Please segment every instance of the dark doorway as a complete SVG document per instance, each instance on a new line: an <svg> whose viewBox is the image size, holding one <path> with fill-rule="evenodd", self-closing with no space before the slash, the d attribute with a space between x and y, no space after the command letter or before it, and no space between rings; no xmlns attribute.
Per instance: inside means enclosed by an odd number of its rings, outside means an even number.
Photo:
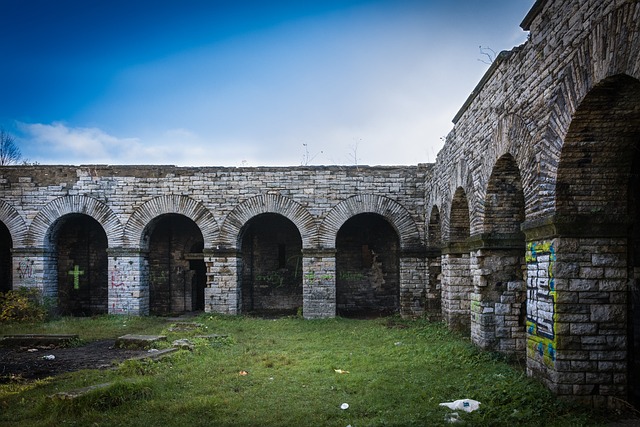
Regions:
<svg viewBox="0 0 640 427"><path fill-rule="evenodd" d="M12 253L11 255L12 247L12 239L9 231L5 224L0 222L0 292L4 293L12 290Z"/></svg>
<svg viewBox="0 0 640 427"><path fill-rule="evenodd" d="M242 311L250 313L273 315L294 314L302 305L302 241L301 236L295 224L281 214L265 213L252 218L245 226L241 232L241 240L242 256L241 269Z"/></svg>
<svg viewBox="0 0 640 427"><path fill-rule="evenodd" d="M336 310L338 315L348 317L365 317L391 315L399 310L399 238L394 228L380 214L364 213L355 216L346 221L338 232L336 240Z"/></svg>
<svg viewBox="0 0 640 427"><path fill-rule="evenodd" d="M203 255L204 241L202 234L195 222L185 216L177 214L164 214L154 219L148 227L149 239L149 252L148 256L149 268L150 313L156 315L165 315L204 310L204 289L206 285L206 268Z"/></svg>
<svg viewBox="0 0 640 427"><path fill-rule="evenodd" d="M61 315L86 316L108 313L108 260L106 251L108 246L107 238L103 228L97 221L89 216L81 214L69 214L59 219L52 228L50 238L54 245L54 257L57 261L57 292L58 308Z"/></svg>

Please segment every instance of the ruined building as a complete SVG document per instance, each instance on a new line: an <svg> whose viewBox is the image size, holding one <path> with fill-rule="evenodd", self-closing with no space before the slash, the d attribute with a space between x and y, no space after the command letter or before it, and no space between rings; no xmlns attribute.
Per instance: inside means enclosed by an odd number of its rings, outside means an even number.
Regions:
<svg viewBox="0 0 640 427"><path fill-rule="evenodd" d="M640 403L640 2L632 0L538 0L520 25L530 34L527 43L499 55L457 115L435 164L399 167L187 168L164 166L20 166L0 168L0 282L4 291L22 286L37 287L56 301L60 312L81 315L98 313L159 314L201 310L218 313L291 312L301 311L306 318L397 313L407 316L427 316L468 334L477 346L526 359L528 373L542 379L553 392L599 406L621 400Z"/></svg>

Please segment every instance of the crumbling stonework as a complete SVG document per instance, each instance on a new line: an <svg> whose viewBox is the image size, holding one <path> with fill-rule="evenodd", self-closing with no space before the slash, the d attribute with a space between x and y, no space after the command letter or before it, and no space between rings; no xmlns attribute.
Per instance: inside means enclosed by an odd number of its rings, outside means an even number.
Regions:
<svg viewBox="0 0 640 427"><path fill-rule="evenodd" d="M391 167L185 168L165 166L25 166L0 168L0 278L3 290L23 286L38 287L64 305L92 311L106 308L109 313L148 314L158 301L166 308L236 314L256 309L302 309L305 318L320 318L362 309L443 320L452 328L468 334L477 346L526 360L528 374L539 378L556 394L596 406L625 401L640 405L640 143L640 3L636 0L538 0L520 26L530 34L527 43L499 55L454 119L455 125L434 165ZM107 292L74 299L71 290L102 274L107 276ZM189 239L160 238L177 225L176 215L189 221ZM270 231L262 215L275 215L287 224L285 234ZM89 216L94 239L82 238L74 223ZM159 274L172 278L163 295L155 293ZM91 242L106 242L107 273L98 255L106 251ZM83 242L91 248L80 254L74 243Z"/></svg>

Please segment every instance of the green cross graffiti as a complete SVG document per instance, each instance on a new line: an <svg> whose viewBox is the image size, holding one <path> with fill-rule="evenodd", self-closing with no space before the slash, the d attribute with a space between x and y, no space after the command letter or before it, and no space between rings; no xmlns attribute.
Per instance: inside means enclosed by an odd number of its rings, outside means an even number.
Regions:
<svg viewBox="0 0 640 427"><path fill-rule="evenodd" d="M79 288L79 277L80 275L84 275L84 271L79 269L79 265L75 265L73 270L68 272L68 274L74 276L74 289L78 290Z"/></svg>

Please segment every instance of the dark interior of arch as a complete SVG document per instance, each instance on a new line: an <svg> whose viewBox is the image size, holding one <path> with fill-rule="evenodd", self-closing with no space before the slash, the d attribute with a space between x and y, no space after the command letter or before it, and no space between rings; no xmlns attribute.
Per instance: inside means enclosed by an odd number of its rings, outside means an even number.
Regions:
<svg viewBox="0 0 640 427"><path fill-rule="evenodd" d="M203 256L204 240L200 230L194 221L182 215L176 214L165 214L155 219L149 226L149 251L148 255L149 271L150 313L156 315L164 315L196 311L204 310L204 289L206 285L206 268Z"/></svg>
<svg viewBox="0 0 640 427"><path fill-rule="evenodd" d="M0 222L0 292L6 292L12 289L12 256L11 252L12 248L12 239L9 231L5 224Z"/></svg>
<svg viewBox="0 0 640 427"><path fill-rule="evenodd" d="M62 315L87 316L108 313L108 276L107 239L105 231L95 219L83 214L71 214L60 218L54 226L55 230L52 234L55 255L57 259L58 309Z"/></svg>
<svg viewBox="0 0 640 427"><path fill-rule="evenodd" d="M556 206L558 213L580 219L580 225L585 233L594 224L617 224L628 230L629 272L628 352L629 386L630 400L640 406L640 205L640 81L625 75L618 75L605 80L591 90L580 105L574 116L563 146L558 173Z"/></svg>
<svg viewBox="0 0 640 427"><path fill-rule="evenodd" d="M525 215L525 205L524 196L519 169L513 157L508 153L499 158L494 167L488 183L485 205L485 232L502 235L511 235L522 239L524 248L524 235L519 231Z"/></svg>
<svg viewBox="0 0 640 427"><path fill-rule="evenodd" d="M381 215L365 213L354 216L346 221L337 234L336 243L336 310L338 315L348 317L365 317L391 315L399 310L399 255L400 247L398 233Z"/></svg>
<svg viewBox="0 0 640 427"><path fill-rule="evenodd" d="M428 224L428 242L429 246L436 247L441 246L442 239L441 232L441 226L439 208L435 205L432 209Z"/></svg>
<svg viewBox="0 0 640 427"><path fill-rule="evenodd" d="M241 277L242 312L260 315L278 315L295 314L303 305L302 286L302 240L299 231L293 222L281 215L272 213L265 213L252 218L244 227L241 232L241 244L242 258L240 278Z"/></svg>
<svg viewBox="0 0 640 427"><path fill-rule="evenodd" d="M450 242L463 242L470 237L470 218L468 200L466 195L463 189L459 187L454 194L451 207L450 228L449 238L450 236Z"/></svg>

